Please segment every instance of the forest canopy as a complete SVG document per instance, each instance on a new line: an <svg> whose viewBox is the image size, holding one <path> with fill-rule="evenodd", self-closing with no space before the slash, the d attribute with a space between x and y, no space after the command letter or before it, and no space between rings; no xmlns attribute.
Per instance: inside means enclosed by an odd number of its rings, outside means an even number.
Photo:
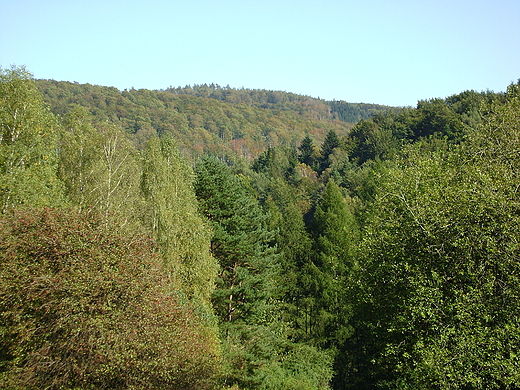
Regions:
<svg viewBox="0 0 520 390"><path fill-rule="evenodd" d="M321 142L328 131L333 130L339 134L346 135L355 122L390 107L371 104L351 104L344 102L328 102L306 96L276 91L223 88L215 85L207 85L161 90L132 89L120 91L115 88L48 80L36 80L37 86L54 114L64 115L74 104L86 107L98 121L110 121L118 124L142 144L153 135L173 134L186 157L194 159L208 153L232 160L237 156L251 161L268 147L284 144L295 145L308 133L317 142Z"/></svg>
<svg viewBox="0 0 520 390"><path fill-rule="evenodd" d="M518 187L520 167L520 83L510 85L504 93L465 91L453 96L419 101L416 107L393 107L322 100L283 92L200 85L156 91L125 89L35 79L23 66L0 70L0 385L7 389L225 389L229 390L426 389L515 389L520 387L520 218Z"/></svg>

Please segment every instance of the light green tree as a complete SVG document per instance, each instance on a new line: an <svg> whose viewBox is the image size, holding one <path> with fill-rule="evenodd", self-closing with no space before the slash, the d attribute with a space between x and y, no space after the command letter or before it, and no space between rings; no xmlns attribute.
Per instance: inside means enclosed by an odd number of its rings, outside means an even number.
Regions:
<svg viewBox="0 0 520 390"><path fill-rule="evenodd" d="M56 133L57 123L54 117L43 103L42 97L36 86L31 74L24 68L13 67L9 69L0 69L0 207L2 213L18 205L37 207L59 205L63 202L62 189L62 183L56 178L57 162Z"/></svg>
<svg viewBox="0 0 520 390"><path fill-rule="evenodd" d="M141 184L145 199L145 213L144 218L145 224L152 232L158 243L165 265L169 271L173 282L190 298L202 302L208 309L210 305L210 297L214 287L218 266L210 251L211 230L198 211L198 205L193 186L193 173L190 167L181 157L174 139L168 135L161 138L152 138L148 143L144 153L144 162L142 180Z"/></svg>
<svg viewBox="0 0 520 390"><path fill-rule="evenodd" d="M69 200L82 211L87 211L92 207L93 189L93 182L96 180L95 175L97 173L94 167L100 158L100 146L102 143L102 134L94 126L93 121L93 117L87 109L80 106L76 106L64 116L63 121L59 145L59 175L65 184L66 194Z"/></svg>
<svg viewBox="0 0 520 390"><path fill-rule="evenodd" d="M66 193L71 202L83 210L101 215L107 228L111 221L122 227L135 228L137 221L138 211L140 207L139 184L140 170L137 151L126 133L116 125L108 122L96 123L92 115L84 108L77 106L64 117L63 129L60 145L60 176L66 185Z"/></svg>

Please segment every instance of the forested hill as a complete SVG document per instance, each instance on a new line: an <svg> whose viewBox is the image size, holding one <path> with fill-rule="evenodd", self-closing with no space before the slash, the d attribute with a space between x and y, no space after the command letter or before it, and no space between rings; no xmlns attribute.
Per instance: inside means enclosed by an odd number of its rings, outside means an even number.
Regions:
<svg viewBox="0 0 520 390"><path fill-rule="evenodd" d="M352 104L338 101L328 102L306 96L276 91L223 88L219 86L211 85L156 90L134 89L121 91L116 88L49 80L37 80L37 85L54 114L64 115L76 105L87 107L97 120L115 122L132 134L138 145L143 145L151 136L172 133L186 157L195 158L209 152L226 158L243 157L253 159L270 146L287 145L297 145L308 134L317 144L321 143L329 131L333 130L340 136L346 135L357 121L389 108L388 107L368 104Z"/></svg>
<svg viewBox="0 0 520 390"><path fill-rule="evenodd" d="M367 119L375 114L379 112L388 110L391 107L378 104L358 103L350 103L343 101L325 101L320 99L316 99L306 95L301 95L280 91L275 91L260 89L235 89L228 86L224 87L215 84L205 85L198 85L174 88L170 87L167 91L177 94L189 95L210 98L231 103L244 103L263 108L267 108L279 110L295 111L301 114L307 113L313 115L317 115L322 118L330 118L337 119L350 123L355 123L362 119Z"/></svg>

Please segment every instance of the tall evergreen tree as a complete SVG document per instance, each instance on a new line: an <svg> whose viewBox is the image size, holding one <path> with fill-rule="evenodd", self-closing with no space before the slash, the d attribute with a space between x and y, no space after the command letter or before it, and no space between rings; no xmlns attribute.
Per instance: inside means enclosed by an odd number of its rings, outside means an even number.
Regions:
<svg viewBox="0 0 520 390"><path fill-rule="evenodd" d="M358 227L353 213L336 183L332 179L327 183L322 197L318 203L311 224L311 230L314 240L313 260L304 268L304 281L308 290L310 316L309 314L308 331L310 336L314 342L323 347L336 348L350 336L352 329L348 322L351 312L347 297L348 285L352 270L354 266L354 251L359 235Z"/></svg>
<svg viewBox="0 0 520 390"><path fill-rule="evenodd" d="M300 277L302 266L307 264L312 251L312 242L305 225L303 218L302 211L299 206L297 189L291 186L279 177L270 179L270 186L266 191L268 195L264 205L269 214L269 226L275 232L275 241L280 251L280 270L277 282L277 288L278 294L284 305L284 317L294 329L294 337L298 340L305 340L304 332L305 322L302 310L302 301L303 295Z"/></svg>
<svg viewBox="0 0 520 390"><path fill-rule="evenodd" d="M213 255L219 260L221 268L218 280L218 290L215 294L214 304L223 321L232 322L237 320L254 322L260 317L266 315L264 311L273 291L272 274L275 270L275 252L271 246L273 237L266 225L266 218L255 199L249 195L238 177L234 176L225 164L211 156L200 160L196 166L197 177L195 187L201 210L211 222L214 232L211 246Z"/></svg>
<svg viewBox="0 0 520 390"><path fill-rule="evenodd" d="M340 147L340 142L339 138L337 134L334 130L330 130L327 134L323 143L321 147L321 154L319 162L320 162L319 167L319 171L320 173L326 170L330 166L331 162L329 158L332 154L335 148Z"/></svg>
<svg viewBox="0 0 520 390"><path fill-rule="evenodd" d="M217 258L220 264L220 270L217 280L217 287L213 295L213 303L219 319L227 365L226 383L231 384L236 383L245 388L250 388L261 384L262 369L268 362L277 360L284 337L280 338L281 326L277 323L278 309L275 298L275 285L277 270L277 255L273 247L273 233L268 230L265 215L254 198L249 195L244 184L238 176L233 175L229 168L221 161L211 157L206 157L197 162L195 187L201 210L211 222L214 233L211 246L213 255Z"/></svg>
<svg viewBox="0 0 520 390"><path fill-rule="evenodd" d="M301 163L306 164L313 168L316 157L316 153L314 144L312 140L308 134L301 142L300 146L298 148L300 152L298 158Z"/></svg>

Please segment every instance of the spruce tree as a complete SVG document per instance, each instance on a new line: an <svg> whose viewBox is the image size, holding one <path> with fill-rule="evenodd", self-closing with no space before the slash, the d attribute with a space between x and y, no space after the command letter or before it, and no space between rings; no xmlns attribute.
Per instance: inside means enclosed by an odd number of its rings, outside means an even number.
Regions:
<svg viewBox="0 0 520 390"><path fill-rule="evenodd" d="M331 179L327 184L323 194L316 207L311 224L311 231L314 241L313 255L311 261L303 269L303 279L307 289L309 310L310 311L308 327L309 335L316 344L328 348L336 348L348 338L352 331L349 321L351 310L347 297L348 285L351 273L354 266L354 250L357 244L359 233L356 220L350 207L337 184Z"/></svg>
<svg viewBox="0 0 520 390"><path fill-rule="evenodd" d="M335 148L340 147L340 142L339 138L337 134L334 130L330 130L327 134L325 139L321 147L321 156L319 162L319 173L323 172L329 167L331 163L329 159Z"/></svg>
<svg viewBox="0 0 520 390"><path fill-rule="evenodd" d="M302 141L298 148L300 152L298 158L300 162L309 166L313 167L316 158L315 153L315 147L312 140L308 134Z"/></svg>

